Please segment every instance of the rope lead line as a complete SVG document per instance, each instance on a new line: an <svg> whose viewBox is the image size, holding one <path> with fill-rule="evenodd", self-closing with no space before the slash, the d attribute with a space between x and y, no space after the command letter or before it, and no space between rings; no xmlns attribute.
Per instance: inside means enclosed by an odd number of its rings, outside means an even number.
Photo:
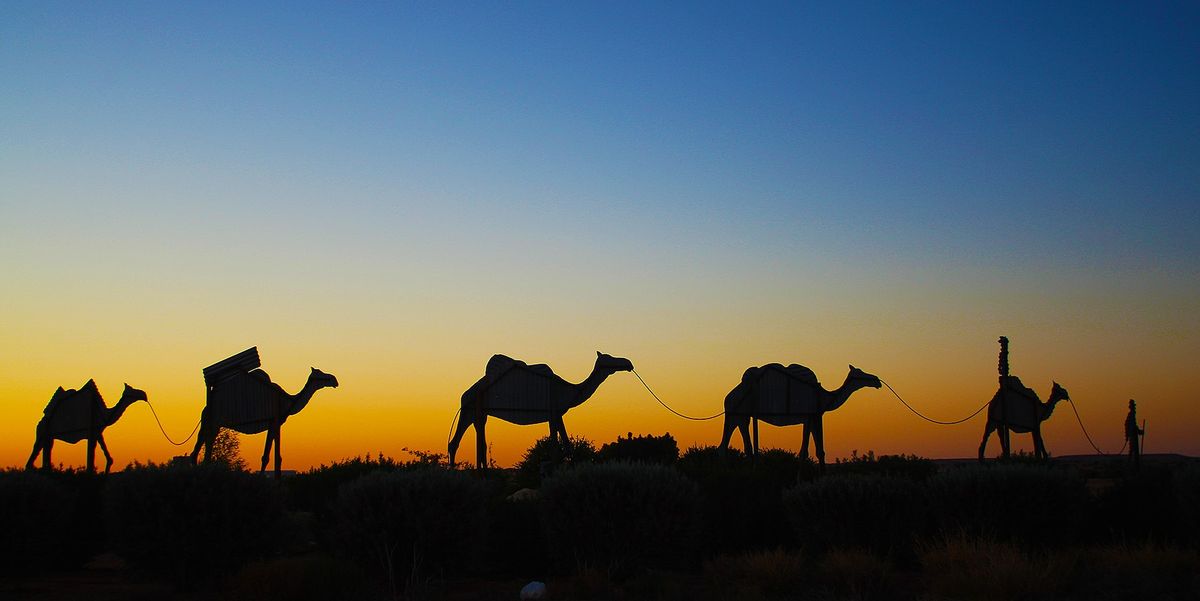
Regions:
<svg viewBox="0 0 1200 601"><path fill-rule="evenodd" d="M677 416L688 420L697 421L708 421L724 415L725 411L706 417L694 417L683 414L675 410L662 401L646 383L638 373L634 369L633 373L657 402L669 411Z"/></svg>
<svg viewBox="0 0 1200 601"><path fill-rule="evenodd" d="M942 425L956 425L967 421L973 418L989 405L990 401L984 404L972 414L959 420L951 421L942 421L933 419L926 416L917 411L911 406L886 382L881 381L896 397L910 411L917 416L932 423Z"/></svg>
<svg viewBox="0 0 1200 601"><path fill-rule="evenodd" d="M1094 450L1101 455L1109 455L1096 446L1085 427L1078 411L1072 400L1068 397L1067 399L1070 404L1080 426L1082 432L1084 433L1085 437ZM1128 439L1126 441L1118 455L1124 452L1128 444Z"/></svg>
<svg viewBox="0 0 1200 601"><path fill-rule="evenodd" d="M152 404L147 399L147 404L150 408L158 426L167 441L176 446L181 446L187 443L197 431L200 425L200 421L198 421L192 432L181 442L175 442L166 432Z"/></svg>

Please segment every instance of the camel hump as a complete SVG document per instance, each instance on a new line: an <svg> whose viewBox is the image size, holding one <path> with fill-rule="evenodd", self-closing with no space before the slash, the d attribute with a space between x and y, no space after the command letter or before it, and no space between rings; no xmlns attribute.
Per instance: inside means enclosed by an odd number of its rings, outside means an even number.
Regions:
<svg viewBox="0 0 1200 601"><path fill-rule="evenodd" d="M490 359L485 369L486 376L490 379L494 379L515 368L548 377L555 375L549 366L545 364L538 364L530 365L522 361L513 359L507 356L500 354L496 354Z"/></svg>
<svg viewBox="0 0 1200 601"><path fill-rule="evenodd" d="M1002 376L1001 381L1003 389L1010 393L1015 393L1040 403L1040 399L1035 391L1025 386L1017 376Z"/></svg>
<svg viewBox="0 0 1200 601"><path fill-rule="evenodd" d="M815 386L819 386L819 382L815 373L810 369L804 366L797 364L791 364L786 367L778 363L771 363L758 368L751 368L747 370L743 378L743 381L760 378L769 373L780 373L791 379Z"/></svg>
<svg viewBox="0 0 1200 601"><path fill-rule="evenodd" d="M819 385L818 379L814 371L804 366L797 364L790 364L785 368L785 372L792 378L814 385Z"/></svg>

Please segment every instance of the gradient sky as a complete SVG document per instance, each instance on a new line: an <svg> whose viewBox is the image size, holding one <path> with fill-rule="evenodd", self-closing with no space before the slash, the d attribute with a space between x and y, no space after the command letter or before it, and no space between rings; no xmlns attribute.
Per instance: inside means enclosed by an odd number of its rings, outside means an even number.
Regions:
<svg viewBox="0 0 1200 601"><path fill-rule="evenodd" d="M323 391L282 429L284 467L298 469L367 452L403 456L402 447L441 451L459 398L495 352L549 365L570 381L585 378L597 350L629 358L660 397L687 414L712 415L747 366L802 362L833 389L851 363L880 376L930 417L955 420L975 410L995 391L997 336L1012 338L1012 372L1046 396L1054 379L1068 388L1097 445L1119 449L1127 400L1135 397L1147 424L1147 451L1200 454L1200 48L1200 7L1194 3L1017 2L795 3L107 3L4 2L0 18L0 466L24 464L49 395L95 377L110 405L126 381L146 391L172 437L187 435L204 404L202 367L256 344L274 380L295 391L313 365L338 376L341 388ZM913 416L885 389L863 391L825 419L828 454L844 457L854 450L957 458L974 455L984 423L936 427ZM717 443L720 422L685 423L659 407L632 374L617 374L564 421L569 432L602 443L626 432L676 435L682 447ZM146 406L138 405L105 435L118 464L168 458L179 451L164 440ZM490 421L492 456L508 466L547 429ZM1091 452L1066 404L1045 425L1046 444L1055 455ZM797 449L800 431L763 426L764 445ZM84 446L58 444L55 461L80 466ZM242 437L246 457L257 458L264 437Z"/></svg>

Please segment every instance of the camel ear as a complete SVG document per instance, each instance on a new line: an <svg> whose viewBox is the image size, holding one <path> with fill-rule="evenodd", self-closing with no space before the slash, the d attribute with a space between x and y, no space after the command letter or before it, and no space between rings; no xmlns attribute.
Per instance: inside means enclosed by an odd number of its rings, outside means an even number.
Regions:
<svg viewBox="0 0 1200 601"><path fill-rule="evenodd" d="M851 363L849 366L849 368L852 372L853 371L856 369Z"/></svg>
<svg viewBox="0 0 1200 601"><path fill-rule="evenodd" d="M597 356L598 357L599 357L603 354L601 352L597 350L596 352Z"/></svg>

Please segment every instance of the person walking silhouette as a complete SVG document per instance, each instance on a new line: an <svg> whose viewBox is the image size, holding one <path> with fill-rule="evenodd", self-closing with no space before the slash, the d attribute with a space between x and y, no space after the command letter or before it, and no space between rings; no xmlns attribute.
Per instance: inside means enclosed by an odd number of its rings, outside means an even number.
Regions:
<svg viewBox="0 0 1200 601"><path fill-rule="evenodd" d="M1134 400L1130 398L1129 405L1129 410L1125 422L1125 435L1128 442L1129 452L1135 468L1139 467L1141 454L1140 443L1140 437L1145 431L1137 426L1136 411L1136 404Z"/></svg>

